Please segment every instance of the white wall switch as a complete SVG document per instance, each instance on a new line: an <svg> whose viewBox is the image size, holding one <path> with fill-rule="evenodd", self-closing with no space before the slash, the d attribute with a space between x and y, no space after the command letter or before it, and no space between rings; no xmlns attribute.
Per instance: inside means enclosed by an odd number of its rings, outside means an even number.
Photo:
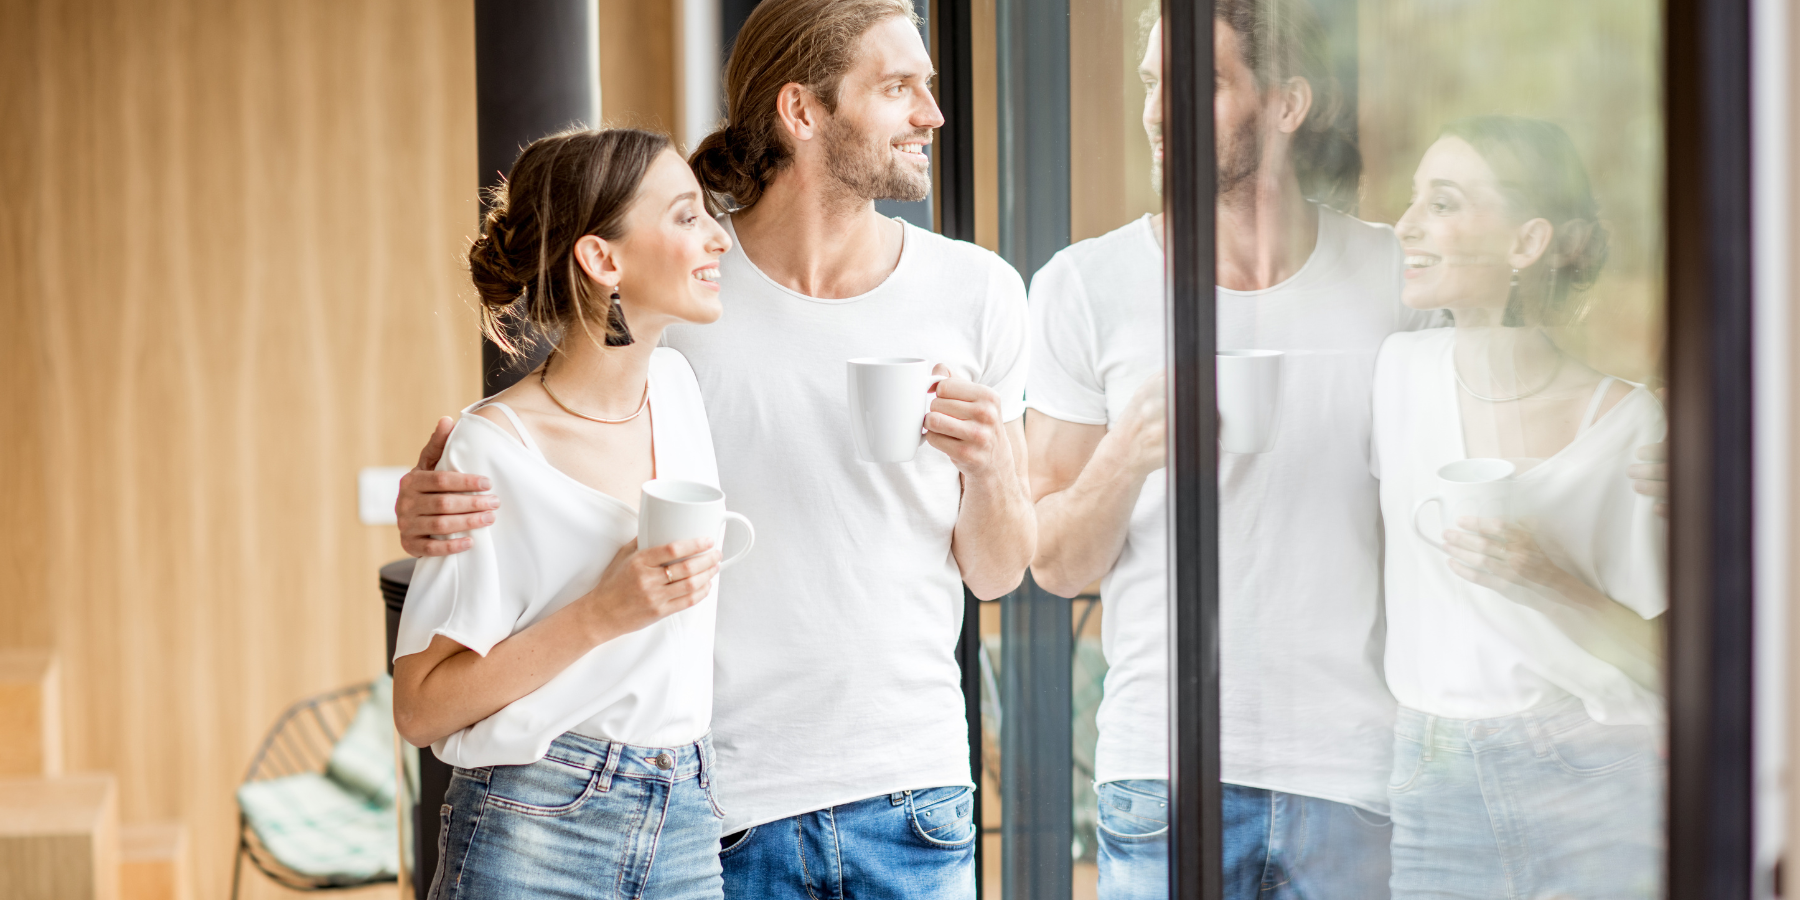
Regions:
<svg viewBox="0 0 1800 900"><path fill-rule="evenodd" d="M398 522L394 510L398 496L400 480L410 469L406 467L365 467L358 472L358 513L360 521L366 525L394 525Z"/></svg>

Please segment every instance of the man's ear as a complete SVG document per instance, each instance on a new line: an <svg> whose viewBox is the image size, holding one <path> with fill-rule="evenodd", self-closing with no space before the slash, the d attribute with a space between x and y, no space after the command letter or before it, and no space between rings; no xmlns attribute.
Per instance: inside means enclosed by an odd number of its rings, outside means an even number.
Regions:
<svg viewBox="0 0 1800 900"><path fill-rule="evenodd" d="M577 263L588 278L608 289L617 288L622 278L616 254L617 247L602 238L592 235L585 235L578 240L574 248L574 256Z"/></svg>
<svg viewBox="0 0 1800 900"><path fill-rule="evenodd" d="M1281 133L1292 134L1298 131L1306 121L1314 99L1310 84L1306 78L1296 76L1289 79L1277 88L1279 102L1277 126Z"/></svg>
<svg viewBox="0 0 1800 900"><path fill-rule="evenodd" d="M791 82L783 85L776 98L776 110L779 121L789 137L797 143L811 140L816 135L821 124L824 111L823 107L810 89L800 84Z"/></svg>
<svg viewBox="0 0 1800 900"><path fill-rule="evenodd" d="M1523 224L1515 234L1514 242L1508 253L1508 264L1512 269L1523 270L1535 264L1549 248L1554 234L1554 228L1545 218L1535 218Z"/></svg>

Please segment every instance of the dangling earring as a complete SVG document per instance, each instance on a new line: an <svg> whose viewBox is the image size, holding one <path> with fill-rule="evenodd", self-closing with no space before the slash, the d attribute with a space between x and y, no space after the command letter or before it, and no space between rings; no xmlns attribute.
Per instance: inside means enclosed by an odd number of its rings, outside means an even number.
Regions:
<svg viewBox="0 0 1800 900"><path fill-rule="evenodd" d="M1520 327L1523 323L1524 319L1519 288L1519 270L1513 267L1511 274L1508 300L1503 314L1502 327Z"/></svg>
<svg viewBox="0 0 1800 900"><path fill-rule="evenodd" d="M609 309L607 315L608 332L604 342L607 347L619 347L632 345L635 341L623 316L619 291L615 288L610 297Z"/></svg>

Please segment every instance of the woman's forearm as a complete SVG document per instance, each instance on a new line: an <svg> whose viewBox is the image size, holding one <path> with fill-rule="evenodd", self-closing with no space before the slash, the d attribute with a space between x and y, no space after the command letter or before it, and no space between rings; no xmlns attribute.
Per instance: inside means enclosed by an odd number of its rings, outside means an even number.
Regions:
<svg viewBox="0 0 1800 900"><path fill-rule="evenodd" d="M423 747L480 721L542 686L595 647L617 636L615 627L587 613L587 605L578 600L524 630L493 645L486 658L439 634L425 651L397 659L394 672L395 723L400 734L412 745Z"/></svg>

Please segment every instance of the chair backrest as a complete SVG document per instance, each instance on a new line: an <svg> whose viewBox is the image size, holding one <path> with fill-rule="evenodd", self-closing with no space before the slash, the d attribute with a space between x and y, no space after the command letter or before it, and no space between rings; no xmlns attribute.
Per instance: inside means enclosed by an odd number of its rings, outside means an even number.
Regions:
<svg viewBox="0 0 1800 900"><path fill-rule="evenodd" d="M323 772L328 764L333 748L354 720L359 709L371 692L372 683L362 683L297 702L278 719L253 758L244 780L248 782L265 780L297 774Z"/></svg>

